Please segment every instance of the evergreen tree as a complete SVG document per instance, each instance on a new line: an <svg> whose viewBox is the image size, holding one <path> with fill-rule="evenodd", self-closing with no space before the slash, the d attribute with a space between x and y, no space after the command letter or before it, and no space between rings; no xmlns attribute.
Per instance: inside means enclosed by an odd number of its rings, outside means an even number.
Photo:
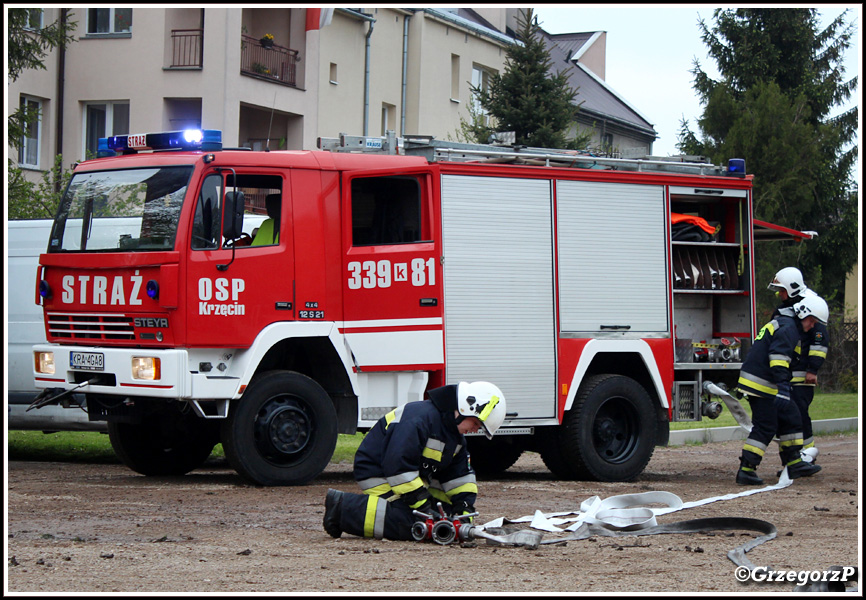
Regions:
<svg viewBox="0 0 866 600"><path fill-rule="evenodd" d="M482 108L496 120L497 129L501 131L515 131L516 144L548 148L564 148L584 144L585 140L568 140L566 134L574 120L578 108L575 102L577 90L571 88L568 81L568 70L551 74L552 61L542 36L542 32L532 9L519 10L516 35L519 43L511 45L507 50L504 74L492 74L488 90L472 87ZM481 124L476 115L470 127L478 142L486 143L488 134L494 130Z"/></svg>
<svg viewBox="0 0 866 600"><path fill-rule="evenodd" d="M857 199L853 189L852 170L858 148L854 145L858 116L857 106L834 117L831 113L850 98L858 83L856 78L845 81L842 57L855 32L853 25L845 23L846 12L836 18L825 30L819 30L816 8L753 8L729 10L715 9L713 28L701 21L702 38L722 77L716 81L707 75L696 60L693 67L694 86L705 109L698 121L700 135L694 134L685 120L682 124L678 146L685 153L706 155L719 164L732 157L745 158L747 169L755 175L753 200L756 218L798 229L819 231L819 237L801 247L776 243L759 245L755 250L758 282L770 280L774 272L785 266L799 266L807 283L831 300L843 298L845 277L857 260ZM763 312L767 311L773 299L758 297Z"/></svg>

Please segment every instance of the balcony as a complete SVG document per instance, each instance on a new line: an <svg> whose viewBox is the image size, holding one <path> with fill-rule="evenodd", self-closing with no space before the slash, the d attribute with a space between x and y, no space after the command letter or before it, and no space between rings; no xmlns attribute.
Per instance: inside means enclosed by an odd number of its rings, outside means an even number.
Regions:
<svg viewBox="0 0 866 600"><path fill-rule="evenodd" d="M298 51L287 48L274 44L263 46L260 40L250 36L242 35L241 70L242 74L295 87L296 83L296 65L300 59Z"/></svg>
<svg viewBox="0 0 866 600"><path fill-rule="evenodd" d="M171 68L202 68L202 47L203 29L176 29L171 31L172 47L172 53Z"/></svg>

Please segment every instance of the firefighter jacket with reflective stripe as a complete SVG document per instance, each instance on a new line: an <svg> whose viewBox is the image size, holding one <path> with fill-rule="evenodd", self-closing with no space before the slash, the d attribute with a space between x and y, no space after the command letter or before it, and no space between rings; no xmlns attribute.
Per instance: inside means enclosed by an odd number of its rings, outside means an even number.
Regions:
<svg viewBox="0 0 866 600"><path fill-rule="evenodd" d="M789 387L792 376L791 367L800 349L801 339L804 334L799 320L781 315L765 325L757 335L740 371L738 386L745 393L767 398L775 397L780 387Z"/></svg>
<svg viewBox="0 0 866 600"><path fill-rule="evenodd" d="M429 399L408 403L382 417L364 438L355 455L354 475L361 488L368 494L383 495L393 492L413 508L421 508L429 501L435 504L437 500L457 512L473 509L477 493L475 474L470 465L464 436L459 433L455 416L456 406L456 384L428 391Z"/></svg>
<svg viewBox="0 0 866 600"><path fill-rule="evenodd" d="M829 344L829 338L827 326L820 322L816 321L812 329L808 332L803 333L801 348L796 360L792 365L792 385L804 384L806 373L816 374L823 364L826 358ZM785 302L775 309L772 319L781 315L796 318L792 305L799 299L793 299Z"/></svg>

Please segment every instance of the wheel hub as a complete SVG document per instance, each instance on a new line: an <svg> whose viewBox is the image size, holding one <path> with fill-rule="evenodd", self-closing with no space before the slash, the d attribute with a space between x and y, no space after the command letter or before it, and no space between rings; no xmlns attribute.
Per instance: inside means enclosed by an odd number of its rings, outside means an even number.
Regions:
<svg viewBox="0 0 866 600"><path fill-rule="evenodd" d="M296 459L298 454L304 450L310 441L313 425L309 415L296 400L285 398L277 398L267 403L258 414L255 424L255 436L257 445L262 454L272 460L279 462L283 462Z"/></svg>
<svg viewBox="0 0 866 600"><path fill-rule="evenodd" d="M593 431L593 442L599 456L612 463L620 463L629 459L637 445L637 430L636 425L629 417L627 407L618 406L618 401L612 400L606 403L599 412L595 420Z"/></svg>

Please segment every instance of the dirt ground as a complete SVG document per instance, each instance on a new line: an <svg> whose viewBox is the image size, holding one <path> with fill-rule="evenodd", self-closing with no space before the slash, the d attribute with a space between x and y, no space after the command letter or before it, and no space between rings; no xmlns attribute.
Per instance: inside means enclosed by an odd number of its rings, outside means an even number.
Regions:
<svg viewBox="0 0 866 600"><path fill-rule="evenodd" d="M151 478L138 475L121 466L14 462L8 463L6 594L119 593L309 594L454 593L599 593L724 592L735 593L792 592L796 583L738 582L726 553L760 534L747 531L594 538L529 548L488 545L484 540L446 546L433 543L378 541L347 536L334 540L323 531L324 498L328 488L356 491L349 464L332 465L310 485L291 488L265 488L245 484L224 462L210 462L203 468L181 478ZM779 535L748 553L749 561L779 570L814 571L836 566L861 566L862 549L859 531L859 443L857 435L829 435L816 438L823 472L797 480L789 487L658 516L659 524L706 517L750 517L774 523ZM537 454L527 453L500 478L479 482L478 521L576 509L588 498L654 491L672 492L686 502L744 491L733 480L742 442L659 448L639 480L628 483L555 481ZM774 484L778 459L768 454L758 474Z"/></svg>

